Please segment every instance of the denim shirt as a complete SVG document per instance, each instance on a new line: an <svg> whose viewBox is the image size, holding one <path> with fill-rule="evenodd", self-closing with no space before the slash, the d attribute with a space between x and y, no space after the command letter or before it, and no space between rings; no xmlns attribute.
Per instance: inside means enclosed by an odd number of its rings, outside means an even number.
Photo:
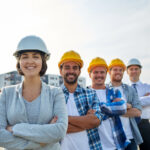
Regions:
<svg viewBox="0 0 150 150"><path fill-rule="evenodd" d="M40 107L38 120L36 124L29 124L26 112L26 108L22 97L22 83L14 86L10 86L5 88L3 88L2 92L0 95L0 147L4 147L10 150L34 149L39 150L60 150L60 146L59 141L65 136L67 128L68 122L68 117L67 112L64 95L61 89L62 88L57 88L49 86L42 82L41 97L41 103ZM59 117L58 118L57 122L53 124L49 124L51 119L55 116ZM10 132L5 129L9 125L13 126L12 131L13 129L13 133ZM46 143L46 146L41 147L40 143Z"/></svg>

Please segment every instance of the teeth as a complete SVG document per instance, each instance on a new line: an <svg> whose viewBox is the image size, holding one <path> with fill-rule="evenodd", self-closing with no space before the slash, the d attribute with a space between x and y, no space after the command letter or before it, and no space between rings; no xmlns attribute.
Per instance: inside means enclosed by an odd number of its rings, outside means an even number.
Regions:
<svg viewBox="0 0 150 150"><path fill-rule="evenodd" d="M28 67L25 67L30 70L36 68L32 66Z"/></svg>
<svg viewBox="0 0 150 150"><path fill-rule="evenodd" d="M69 75L69 77L74 77L74 75Z"/></svg>

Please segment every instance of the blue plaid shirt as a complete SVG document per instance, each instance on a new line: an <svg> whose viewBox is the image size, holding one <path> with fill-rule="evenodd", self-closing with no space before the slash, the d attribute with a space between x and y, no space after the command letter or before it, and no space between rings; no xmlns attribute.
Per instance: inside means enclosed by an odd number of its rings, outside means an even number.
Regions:
<svg viewBox="0 0 150 150"><path fill-rule="evenodd" d="M114 91L113 86L109 84L106 89L107 101L109 105L110 103L109 107L111 108L112 106L112 113L114 109L113 108L116 104L115 110L116 108L114 115L116 112L116 115L115 116L111 116L110 121L110 123L112 130L114 138L114 141L116 145L117 149L118 150L123 150L127 147L130 142L131 141L127 139L125 132L124 132L122 123L120 118L119 116L121 111L123 115L126 111L126 107L119 107L122 106L126 105L125 101L123 100L122 100L118 102L113 102L112 104L112 101L116 98L121 98L122 96L121 97L121 92L118 90ZM118 114L117 116L117 112L118 110Z"/></svg>
<svg viewBox="0 0 150 150"><path fill-rule="evenodd" d="M74 98L77 109L80 115L81 116L82 116L86 115L89 109L93 109L96 110L95 115L100 119L98 120L102 120L102 115L100 111L100 106L98 98L95 91L91 89L85 89L81 87L78 85L74 93ZM86 130L87 132L87 133L89 144L90 150L102 150L102 145L101 147L100 139L98 131L98 128L95 128ZM69 96L69 92L65 86L63 84L62 88L65 96L66 102L67 104Z"/></svg>

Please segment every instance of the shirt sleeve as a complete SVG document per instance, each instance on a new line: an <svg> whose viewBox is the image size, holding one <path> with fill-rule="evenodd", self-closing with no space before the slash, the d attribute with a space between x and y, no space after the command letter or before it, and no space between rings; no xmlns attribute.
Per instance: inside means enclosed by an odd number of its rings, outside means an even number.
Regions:
<svg viewBox="0 0 150 150"><path fill-rule="evenodd" d="M143 96L138 97L140 98L141 105L144 107L145 106L150 106L150 95L146 96L144 96L145 94L150 93L150 85L148 84L143 84L142 86L143 92Z"/></svg>
<svg viewBox="0 0 150 150"><path fill-rule="evenodd" d="M105 102L101 102L100 104L102 112L103 113L111 117L114 116L118 115L122 115L126 113L127 109L127 106L125 100L122 99L122 96L120 91L119 90L115 90L115 91L112 89L107 89L107 90L106 94L107 93L106 97L107 101L105 104ZM113 102L116 98L120 98L121 100L117 102Z"/></svg>
<svg viewBox="0 0 150 150"><path fill-rule="evenodd" d="M8 124L7 123L6 106L6 99L5 88L0 95L0 147L4 147L4 148L16 150L19 149L17 150L30 149L37 149L41 147L40 144L30 141L26 140L25 139L13 136L11 132L7 131L6 128Z"/></svg>
<svg viewBox="0 0 150 150"><path fill-rule="evenodd" d="M100 107L100 103L96 93L97 92L93 91L92 104L92 109L96 111L95 114L96 118L97 117L101 122L105 116L106 115L102 114Z"/></svg>
<svg viewBox="0 0 150 150"><path fill-rule="evenodd" d="M150 96L142 96L141 98L140 96L141 105L144 106L150 106Z"/></svg>
<svg viewBox="0 0 150 150"><path fill-rule="evenodd" d="M58 142L65 136L67 128L68 122L68 118L66 106L65 101L64 94L63 94L61 89L59 89L57 93L54 96L54 116L57 116L58 118L57 122L53 124L45 124L41 125L37 124L32 124L24 123L16 124L13 128L13 135L21 137L26 139L29 140L42 143L47 143L52 144Z"/></svg>
<svg viewBox="0 0 150 150"><path fill-rule="evenodd" d="M125 101L123 99L117 102L105 103L104 102L100 103L101 107L101 109L102 113L103 113L111 117L112 116L121 115L125 114L127 110L127 106Z"/></svg>

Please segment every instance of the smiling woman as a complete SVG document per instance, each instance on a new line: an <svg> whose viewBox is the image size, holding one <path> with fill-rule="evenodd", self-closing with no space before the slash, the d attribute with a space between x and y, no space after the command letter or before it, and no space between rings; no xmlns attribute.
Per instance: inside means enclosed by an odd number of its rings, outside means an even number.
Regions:
<svg viewBox="0 0 150 150"><path fill-rule="evenodd" d="M64 137L66 133L68 120L64 96L62 90L59 88L55 88L47 85L40 80L40 77L44 75L47 69L47 65L46 62L49 58L49 53L44 42L38 37L34 36L28 36L23 38L18 45L17 51L13 54L17 59L17 69L19 73L24 76L24 81L20 84L3 88L0 97L0 146L6 148L10 150L32 149L43 150L60 150L60 140Z"/></svg>

